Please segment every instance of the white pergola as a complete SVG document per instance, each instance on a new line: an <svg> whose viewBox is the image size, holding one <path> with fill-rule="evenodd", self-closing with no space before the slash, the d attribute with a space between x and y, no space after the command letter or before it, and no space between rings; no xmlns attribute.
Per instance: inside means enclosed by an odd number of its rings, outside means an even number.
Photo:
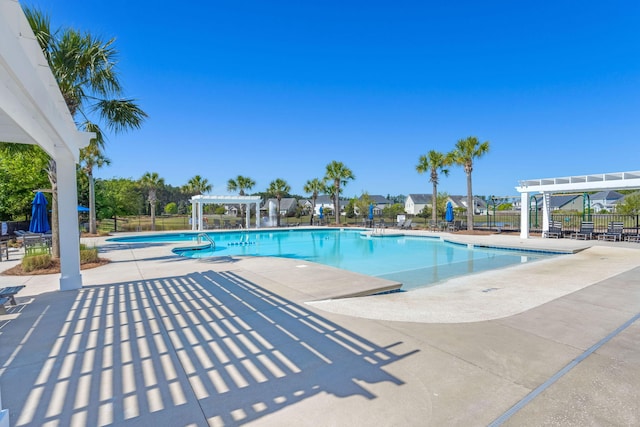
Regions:
<svg viewBox="0 0 640 427"><path fill-rule="evenodd" d="M525 180L519 182L519 186L515 187L517 191L521 193L521 230L520 237L526 240L529 236L529 215L525 214L529 211L530 193L542 193L543 207L543 232L549 229L550 210L549 203L549 195L553 193L562 192L615 190L624 189L636 189L640 188L640 171L632 171L630 172L620 172L562 177Z"/></svg>
<svg viewBox="0 0 640 427"><path fill-rule="evenodd" d="M57 169L58 203L61 271L59 287L62 291L82 288L82 278L80 272L79 233L77 210L76 171L80 148L87 146L94 134L79 132L71 116L51 71L18 1L14 0L0 0L0 141L5 142L39 145L55 160ZM3 410L0 400L0 427L10 426L8 410Z"/></svg>
<svg viewBox="0 0 640 427"><path fill-rule="evenodd" d="M246 222L245 229L249 229L250 225L250 208L252 204L256 204L256 228L259 228L259 208L262 200L260 196L232 196L234 195L222 196L196 195L191 198L192 210L192 231L203 231L203 208L205 204L242 204L246 205Z"/></svg>
<svg viewBox="0 0 640 427"><path fill-rule="evenodd" d="M94 134L79 132L62 96L55 79L28 23L19 2L12 0L0 0L0 141L39 145L55 160L57 168L58 207L61 269L60 290L80 289L82 285L79 252L79 234L77 210L76 165L79 159L79 150L88 145Z"/></svg>

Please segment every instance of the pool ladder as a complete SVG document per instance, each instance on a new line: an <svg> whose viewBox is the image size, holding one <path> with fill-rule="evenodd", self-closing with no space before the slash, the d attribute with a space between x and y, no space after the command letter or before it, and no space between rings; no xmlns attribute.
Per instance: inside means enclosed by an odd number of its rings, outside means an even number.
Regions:
<svg viewBox="0 0 640 427"><path fill-rule="evenodd" d="M202 242L204 240L208 241L208 245L203 246L198 249L215 249L215 242L208 234L204 233L199 233L197 236L197 242L199 246Z"/></svg>

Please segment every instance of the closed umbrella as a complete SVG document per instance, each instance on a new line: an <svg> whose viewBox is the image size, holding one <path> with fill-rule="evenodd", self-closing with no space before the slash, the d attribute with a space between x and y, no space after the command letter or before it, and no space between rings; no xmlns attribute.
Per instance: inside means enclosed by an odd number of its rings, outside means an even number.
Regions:
<svg viewBox="0 0 640 427"><path fill-rule="evenodd" d="M319 209L319 218L322 219L324 218L323 212L323 208L322 205Z"/></svg>
<svg viewBox="0 0 640 427"><path fill-rule="evenodd" d="M370 204L369 207L369 220L373 220L374 216L374 208L373 204Z"/></svg>
<svg viewBox="0 0 640 427"><path fill-rule="evenodd" d="M29 231L35 233L48 233L51 229L48 220L47 202L46 198L42 192L37 192L32 203L32 216L29 228Z"/></svg>
<svg viewBox="0 0 640 427"><path fill-rule="evenodd" d="M452 222L454 219L454 215L453 208L451 202L447 202L445 217L445 220L448 222Z"/></svg>

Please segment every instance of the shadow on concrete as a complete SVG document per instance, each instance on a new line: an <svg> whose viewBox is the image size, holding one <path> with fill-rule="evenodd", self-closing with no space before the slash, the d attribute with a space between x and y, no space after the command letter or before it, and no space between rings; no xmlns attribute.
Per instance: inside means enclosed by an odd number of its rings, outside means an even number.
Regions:
<svg viewBox="0 0 640 427"><path fill-rule="evenodd" d="M71 425L137 424L144 425L236 425L250 422L322 392L342 397L359 395L371 400L377 397L366 388L366 383L390 382L399 386L405 382L383 371L383 367L416 352L397 355L391 349L395 344L380 346L338 325L231 272L208 272L86 288L77 291L57 292L39 296L15 319L0 330L0 381L4 406L10 410L12 426L56 424Z"/></svg>

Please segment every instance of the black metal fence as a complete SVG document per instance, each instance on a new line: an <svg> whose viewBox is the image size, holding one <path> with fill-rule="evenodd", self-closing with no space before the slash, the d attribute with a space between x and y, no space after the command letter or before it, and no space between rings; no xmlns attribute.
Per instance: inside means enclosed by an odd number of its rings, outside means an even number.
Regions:
<svg viewBox="0 0 640 427"><path fill-rule="evenodd" d="M624 225L624 230L625 234L638 234L640 230L640 215L604 214L598 214L584 215L577 213L552 213L550 215L550 221L557 221L562 223L563 232L568 233L579 230L580 226L583 221L589 221L594 222L594 233L605 233L610 222L622 222ZM520 231L520 219L521 217L519 212L496 212L495 215L474 216L474 229L483 230ZM529 212L529 229L531 233L542 232L543 225L542 212Z"/></svg>

